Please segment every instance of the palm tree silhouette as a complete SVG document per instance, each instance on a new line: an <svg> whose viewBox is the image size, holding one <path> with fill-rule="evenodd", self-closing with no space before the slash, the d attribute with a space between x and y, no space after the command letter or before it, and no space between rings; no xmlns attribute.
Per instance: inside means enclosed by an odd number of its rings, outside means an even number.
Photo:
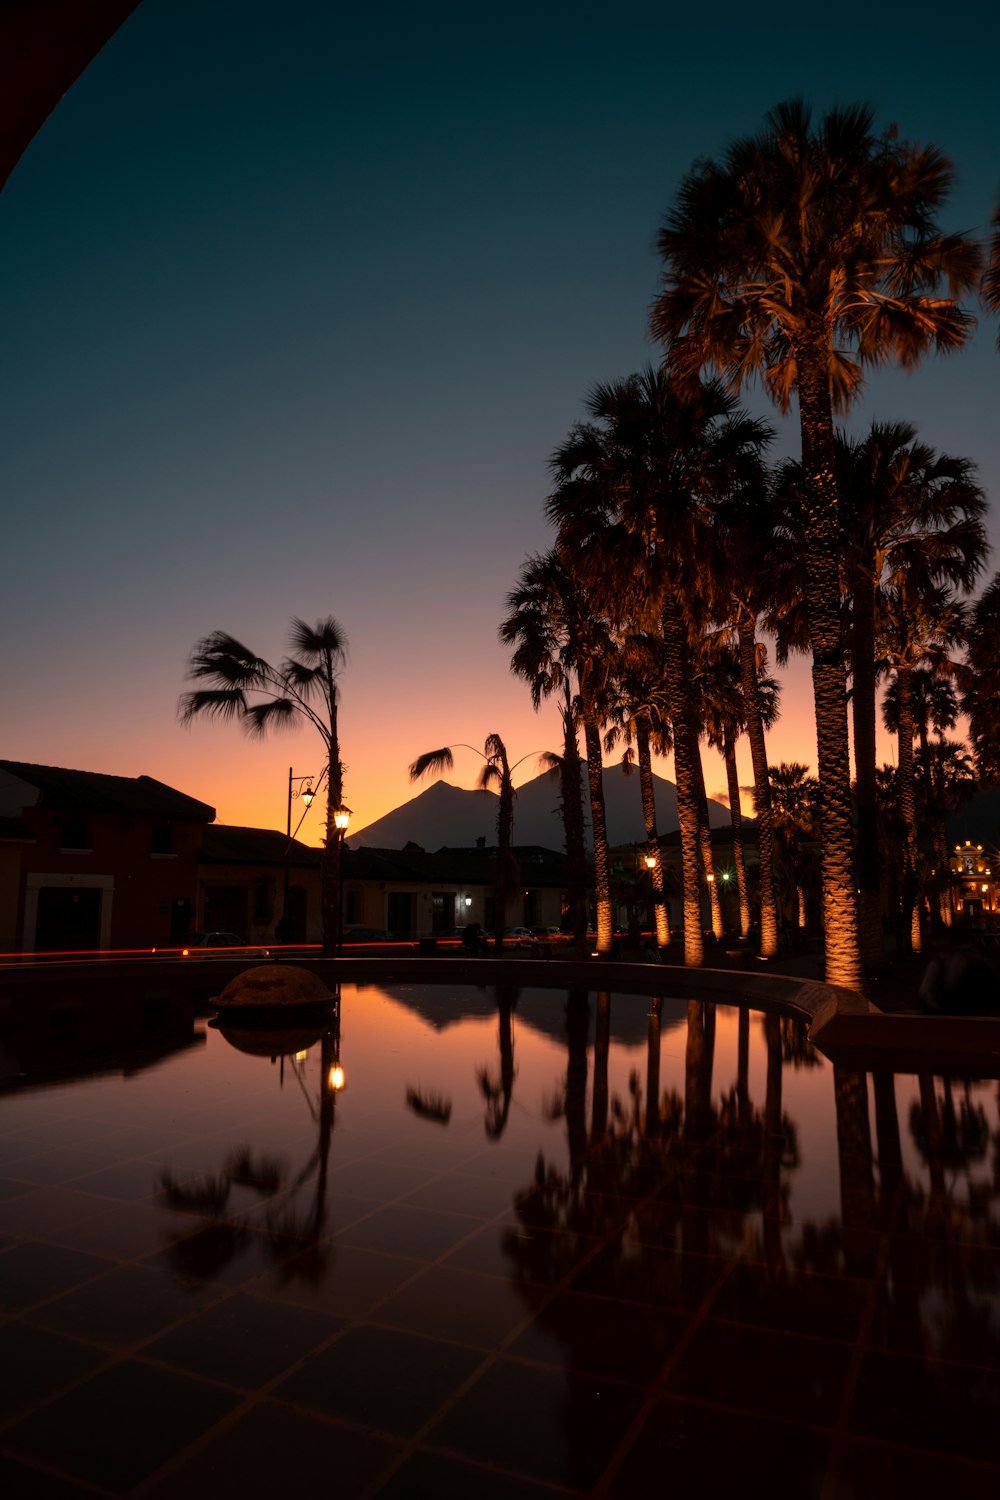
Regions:
<svg viewBox="0 0 1000 1500"><path fill-rule="evenodd" d="M343 801L343 777L338 728L339 695L338 678L346 662L347 638L339 622L331 616L312 626L297 618L291 621L290 654L274 667L226 632L217 631L198 642L188 661L188 677L213 685L182 694L177 708L181 724L190 724L199 717L238 721L250 738L263 738L270 730L293 728L304 720L316 730L323 744L324 768L315 788L327 782L326 834L321 865L321 894L324 957L336 954L339 911L341 841L333 818Z"/></svg>
<svg viewBox="0 0 1000 1500"><path fill-rule="evenodd" d="M976 285L981 255L974 241L940 232L934 217L952 183L951 166L936 148L910 146L893 131L875 135L872 111L859 106L832 110L814 127L809 107L795 100L772 109L759 134L734 141L720 161L701 160L687 176L658 239L665 270L650 322L653 334L664 342L670 369L692 381L705 366L723 373L733 391L758 376L782 411L798 398L806 529L806 585L822 805L827 979L863 991L864 979L857 915L841 608L841 579L833 411L847 408L862 388L864 368L893 360L912 368L926 351L958 349L971 334L972 320L955 299Z"/></svg>

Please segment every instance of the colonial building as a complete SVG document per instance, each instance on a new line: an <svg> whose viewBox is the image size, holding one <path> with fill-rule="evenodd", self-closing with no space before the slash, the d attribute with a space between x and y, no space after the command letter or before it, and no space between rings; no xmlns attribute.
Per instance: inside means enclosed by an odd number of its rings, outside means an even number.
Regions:
<svg viewBox="0 0 1000 1500"><path fill-rule="evenodd" d="M2 760L0 764L0 951L61 951L162 946L181 941L191 928L196 898L199 854L204 828L215 816L213 808L145 775L133 778Z"/></svg>

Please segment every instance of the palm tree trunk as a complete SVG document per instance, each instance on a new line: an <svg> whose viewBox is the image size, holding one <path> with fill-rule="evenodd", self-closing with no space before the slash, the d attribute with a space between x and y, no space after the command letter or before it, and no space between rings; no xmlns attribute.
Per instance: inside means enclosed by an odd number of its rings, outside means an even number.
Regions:
<svg viewBox="0 0 1000 1500"><path fill-rule="evenodd" d="M321 920L323 957L329 958L337 955L340 914L342 840L334 819L335 812L343 805L343 770L340 760L336 708L330 704L330 736L328 741L326 822L324 846L321 857Z"/></svg>
<svg viewBox="0 0 1000 1500"><path fill-rule="evenodd" d="M727 775L727 782L732 830L732 845L739 901L741 939L746 939L749 933L751 921L743 836L738 770L734 743L727 732L724 737L723 752Z"/></svg>
<svg viewBox="0 0 1000 1500"><path fill-rule="evenodd" d="M918 848L915 797L914 757L913 750L914 726L912 682L912 664L908 663L897 664L898 724L898 777L900 809L904 827L903 903L901 931L905 942L907 931L911 948L914 953L922 952L922 944L918 895Z"/></svg>
<svg viewBox="0 0 1000 1500"><path fill-rule="evenodd" d="M587 920L587 882L586 855L582 801L582 771L577 739L577 727L567 683L566 688L566 702L562 710L563 732L563 753L560 765L560 782L566 854L567 895L575 947L582 953L586 944Z"/></svg>
<svg viewBox="0 0 1000 1500"><path fill-rule="evenodd" d="M716 878L705 784L698 737L692 735L692 759L697 784L699 824L699 848L708 891L713 936L717 942L721 941L724 932L719 884Z"/></svg>
<svg viewBox="0 0 1000 1500"><path fill-rule="evenodd" d="M674 765L682 861L684 939L684 961L686 966L701 967L704 960L700 891L701 861L699 845L699 809L697 785L691 748L692 737L688 729L690 719L688 686L690 676L685 627L676 607L668 605L663 616L663 653L665 681L674 729Z"/></svg>
<svg viewBox="0 0 1000 1500"><path fill-rule="evenodd" d="M758 842L758 873L760 893L761 958L772 959L778 955L778 920L774 881L773 818L765 736L759 698L755 630L755 621L741 614L738 629L742 684L746 721L746 729L750 745L754 778L754 803Z"/></svg>
<svg viewBox="0 0 1000 1500"><path fill-rule="evenodd" d="M664 894L663 868L656 822L655 797L651 757L648 712L641 712L636 718L637 755L644 822L648 846L655 863L650 871L654 902L655 924L655 935L657 947L662 950L670 945L669 923Z"/></svg>
<svg viewBox="0 0 1000 1500"><path fill-rule="evenodd" d="M502 763L498 815L498 841L495 889L495 951L498 958L502 955L504 930L506 926L507 896L509 890L513 825L513 790L510 771L505 758Z"/></svg>
<svg viewBox="0 0 1000 1500"><path fill-rule="evenodd" d="M595 880L597 904L597 952L602 955L610 955L613 945L613 931L609 851L603 790L602 757L599 729L595 712L583 694L583 716L594 853Z"/></svg>
<svg viewBox="0 0 1000 1500"><path fill-rule="evenodd" d="M875 591L871 579L874 563L868 572L859 571L853 595L853 621L851 634L852 700L857 825L856 856L860 940L863 962L869 971L877 970L885 962L881 916L881 853L879 841L876 772Z"/></svg>
<svg viewBox="0 0 1000 1500"><path fill-rule="evenodd" d="M856 900L849 751L848 747L846 679L842 645L838 523L832 409L828 370L829 340L823 324L808 330L795 344L807 529L806 588L817 743L823 853L823 910L826 980L865 993Z"/></svg>

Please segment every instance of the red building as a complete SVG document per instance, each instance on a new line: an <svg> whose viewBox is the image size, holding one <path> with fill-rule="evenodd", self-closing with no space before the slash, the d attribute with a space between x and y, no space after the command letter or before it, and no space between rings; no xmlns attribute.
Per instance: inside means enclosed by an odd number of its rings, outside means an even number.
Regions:
<svg viewBox="0 0 1000 1500"><path fill-rule="evenodd" d="M0 952L139 948L177 944L195 925L200 853L205 827L215 818L215 809L147 776L131 778L0 760Z"/></svg>

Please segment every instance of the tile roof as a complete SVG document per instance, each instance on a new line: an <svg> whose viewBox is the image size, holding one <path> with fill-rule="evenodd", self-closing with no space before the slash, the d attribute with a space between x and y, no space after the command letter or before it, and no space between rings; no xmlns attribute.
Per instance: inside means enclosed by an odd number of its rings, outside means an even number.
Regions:
<svg viewBox="0 0 1000 1500"><path fill-rule="evenodd" d="M126 815L141 815L209 823L216 817L214 808L144 774L133 778L0 759L0 768L38 790L42 806L59 809Z"/></svg>

